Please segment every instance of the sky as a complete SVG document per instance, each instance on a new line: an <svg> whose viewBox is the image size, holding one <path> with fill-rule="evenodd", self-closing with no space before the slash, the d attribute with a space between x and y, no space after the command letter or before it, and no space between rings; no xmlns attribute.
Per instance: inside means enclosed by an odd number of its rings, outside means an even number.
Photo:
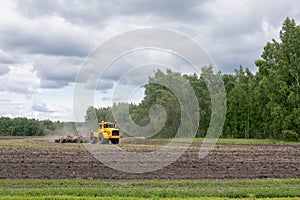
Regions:
<svg viewBox="0 0 300 200"><path fill-rule="evenodd" d="M68 121L74 120L73 108L74 88L76 77L86 59L94 49L111 38L125 32L138 29L155 27L176 31L185 35L195 41L202 46L223 73L231 73L241 65L248 67L255 73L257 69L254 64L255 60L260 58L264 45L273 38L277 39L282 23L286 17L294 18L299 24L300 18L300 1L296 0L199 0L181 1L151 0L100 0L81 1L53 0L0 0L0 116L13 117L22 117ZM115 84L126 72L127 66L141 63L143 59L150 61L168 60L171 55L158 53L152 50L145 53L135 53L114 64L114 69L107 73L102 83L95 82L97 92L95 106L110 106ZM137 89L132 95L132 101L137 103L141 100L143 89ZM138 73L132 77L140 77Z"/></svg>

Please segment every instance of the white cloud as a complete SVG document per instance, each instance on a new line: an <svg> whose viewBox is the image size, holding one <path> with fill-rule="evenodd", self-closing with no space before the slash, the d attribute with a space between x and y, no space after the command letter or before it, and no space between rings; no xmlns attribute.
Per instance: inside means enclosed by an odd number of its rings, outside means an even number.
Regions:
<svg viewBox="0 0 300 200"><path fill-rule="evenodd" d="M43 113L53 113L55 112L54 109L49 108L49 106L45 103L34 103L32 106L32 110Z"/></svg>
<svg viewBox="0 0 300 200"><path fill-rule="evenodd" d="M17 59L15 56L11 55L10 54L6 52L1 49L0 50L0 63L4 63L8 64L9 63L14 63L18 60Z"/></svg>
<svg viewBox="0 0 300 200"><path fill-rule="evenodd" d="M0 20L0 32L2 33L0 36L0 43L2 47L11 50L27 53L40 53L54 55L68 55L75 56L73 55L85 56L93 47L95 42L90 40L93 31L89 30L84 27L80 27L71 24L64 19L57 16L52 16L48 18L41 18L33 20L27 19L17 15L16 14L15 18L6 20Z"/></svg>
<svg viewBox="0 0 300 200"><path fill-rule="evenodd" d="M7 64L1 64L0 62L0 76L9 72L9 68Z"/></svg>
<svg viewBox="0 0 300 200"><path fill-rule="evenodd" d="M83 59L78 57L57 56L49 55L45 55L39 54L41 55L35 55L30 58L34 61L33 66L38 73L37 74L38 76L41 80L41 87L44 88L61 88L66 86L73 82L74 82L76 74L80 68Z"/></svg>
<svg viewBox="0 0 300 200"><path fill-rule="evenodd" d="M9 72L1 76L0 77L0 91L11 92L20 94L31 95L38 92L39 88L40 80L37 76L37 73L32 66L28 65L18 66L20 65L14 65L9 67Z"/></svg>

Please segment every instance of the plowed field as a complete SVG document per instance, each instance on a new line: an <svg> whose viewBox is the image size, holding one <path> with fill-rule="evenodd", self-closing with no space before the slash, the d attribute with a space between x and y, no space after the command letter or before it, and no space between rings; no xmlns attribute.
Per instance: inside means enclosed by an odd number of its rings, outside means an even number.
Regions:
<svg viewBox="0 0 300 200"><path fill-rule="evenodd" d="M0 140L0 179L71 179L80 178L84 179L123 180L141 180L164 179L183 179L190 180L213 179L245 179L268 178L300 178L300 144L248 144L218 143L212 151L204 159L199 159L198 155L201 142L194 142L188 150L175 162L159 170L152 172L136 174L127 173L112 169L106 166L96 159L86 150L82 144L55 144L52 140L48 140L37 138L8 138ZM152 151L159 148L166 143L166 141L156 140L125 140L121 142L120 147L129 151ZM171 147L170 152L174 150ZM133 163L137 165L140 163Z"/></svg>

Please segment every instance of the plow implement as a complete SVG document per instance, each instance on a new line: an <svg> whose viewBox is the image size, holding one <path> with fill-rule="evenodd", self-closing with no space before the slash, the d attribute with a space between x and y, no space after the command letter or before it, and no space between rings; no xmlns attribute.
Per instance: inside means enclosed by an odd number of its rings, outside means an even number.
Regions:
<svg viewBox="0 0 300 200"><path fill-rule="evenodd" d="M88 138L81 136L71 136L69 135L65 137L60 137L55 139L55 141L54 139L55 143L86 143L88 142Z"/></svg>

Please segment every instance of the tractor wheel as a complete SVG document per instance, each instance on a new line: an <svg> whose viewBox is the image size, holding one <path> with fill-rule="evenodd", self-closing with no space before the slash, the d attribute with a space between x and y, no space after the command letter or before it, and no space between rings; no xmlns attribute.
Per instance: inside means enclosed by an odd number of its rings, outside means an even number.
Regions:
<svg viewBox="0 0 300 200"><path fill-rule="evenodd" d="M108 144L109 143L109 139L108 141L106 138L104 138L103 134L99 134L98 139L98 143L101 144Z"/></svg>
<svg viewBox="0 0 300 200"><path fill-rule="evenodd" d="M91 144L95 144L97 141L93 134L90 134L90 142Z"/></svg>
<svg viewBox="0 0 300 200"><path fill-rule="evenodd" d="M111 139L111 143L114 144L119 144L119 139Z"/></svg>

